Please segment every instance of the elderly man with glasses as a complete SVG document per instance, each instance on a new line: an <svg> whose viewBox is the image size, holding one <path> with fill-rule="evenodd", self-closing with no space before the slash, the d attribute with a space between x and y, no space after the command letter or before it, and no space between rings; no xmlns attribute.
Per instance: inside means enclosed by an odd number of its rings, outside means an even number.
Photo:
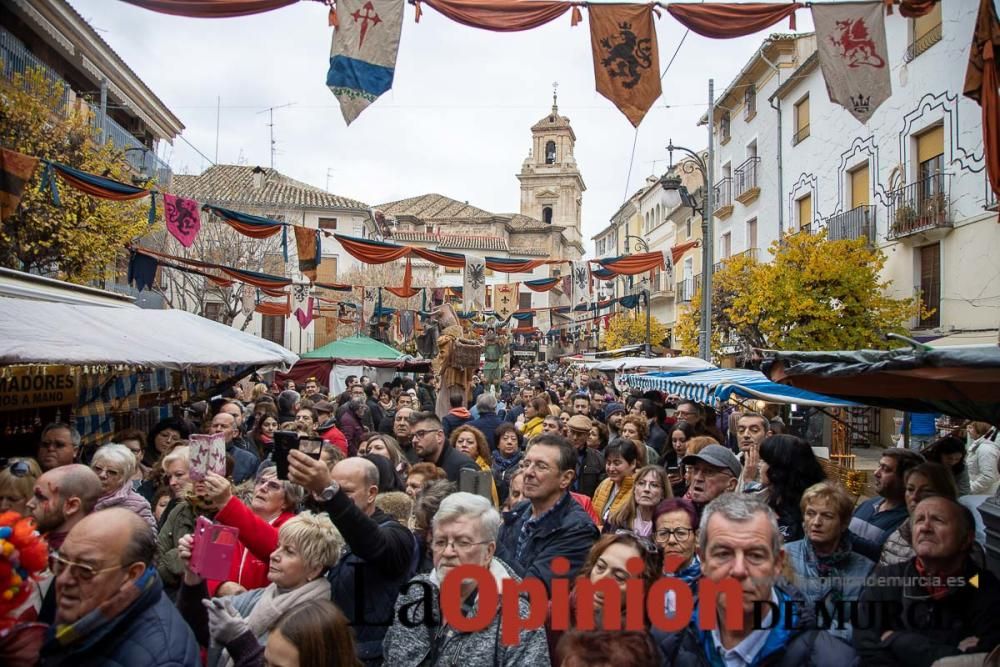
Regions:
<svg viewBox="0 0 1000 667"><path fill-rule="evenodd" d="M485 629L475 632L459 631L447 625L440 610L442 581L458 566L473 565L487 569L499 591L504 579L518 579L514 569L495 556L501 517L489 501L478 495L461 492L446 496L432 520L431 549L434 569L430 573L417 575L407 585L397 601L393 625L385 635L385 664L400 666L469 664L504 666L549 664L549 656L544 629L521 630L516 644L508 645L500 640L501 609L486 610L493 618ZM477 580L463 580L460 589L462 614L473 618L478 612L479 598ZM528 618L530 611L528 599L520 597L518 612L522 619Z"/></svg>
<svg viewBox="0 0 1000 667"><path fill-rule="evenodd" d="M65 423L51 423L43 429L39 443L36 458L43 472L51 470L58 467L72 464L77 460L81 442L81 435L76 429Z"/></svg>
<svg viewBox="0 0 1000 667"><path fill-rule="evenodd" d="M194 635L169 599L163 595L163 587L153 563L156 553L156 542L152 529L133 512L119 507L92 513L74 526L58 551L52 554L50 566L55 577L56 603L56 624L41 651L40 665L83 665L87 664L163 666L199 664L199 649Z"/></svg>
<svg viewBox="0 0 1000 667"><path fill-rule="evenodd" d="M734 453L723 445L713 444L707 446L696 454L685 456L681 462L687 467L690 477L688 493L700 516L703 508L716 498L727 492L735 492L742 468Z"/></svg>
<svg viewBox="0 0 1000 667"><path fill-rule="evenodd" d="M449 481L458 483L462 469L480 471L478 465L468 456L450 446L445 438L443 424L434 413L423 413L417 412L409 416L409 426L413 451L421 462L431 463L445 471Z"/></svg>

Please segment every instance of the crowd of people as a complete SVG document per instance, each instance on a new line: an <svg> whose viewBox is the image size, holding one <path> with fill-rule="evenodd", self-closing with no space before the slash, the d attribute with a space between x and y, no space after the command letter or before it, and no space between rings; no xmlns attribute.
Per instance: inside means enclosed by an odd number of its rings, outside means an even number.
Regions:
<svg viewBox="0 0 1000 667"><path fill-rule="evenodd" d="M785 433L781 419L737 407L723 410L650 390L645 393L563 364L542 364L513 369L491 388L477 375L466 391L450 389L447 414L435 414L440 386L432 373L379 385L365 377L348 377L345 390L332 393L317 380L237 386L145 431L123 430L108 444L86 448L74 427L58 422L43 429L35 458L8 458L0 471L0 527L5 512L32 517L49 550L49 567L28 573L0 543L0 585L14 580L0 631L0 663L16 665L471 665L690 665L707 666L978 665L1000 644L1000 582L985 565L984 532L975 499L995 492L1000 481L998 429L977 422L918 451L886 448L874 474L874 498L858 499L827 474L807 440ZM513 599L481 597L476 579L458 585L462 614L476 618L484 605L516 605L477 630L454 626L441 611L444 577L463 564L481 566L497 582L535 580L549 596L569 589L569 621L526 593ZM239 531L227 572L207 573L200 568L195 547L204 520ZM208 472L192 480L192 433L222 434L226 450L226 474ZM321 440L318 452L287 451L287 479L280 478L275 439L280 431ZM632 610L626 592L636 580L661 595ZM524 620L514 642L504 640L502 617ZM717 612L717 623L704 623L702 605ZM13 579L4 576L3 558L14 561ZM736 580L737 596L720 584ZM622 624L640 618L641 629ZM663 619L682 620L671 630Z"/></svg>

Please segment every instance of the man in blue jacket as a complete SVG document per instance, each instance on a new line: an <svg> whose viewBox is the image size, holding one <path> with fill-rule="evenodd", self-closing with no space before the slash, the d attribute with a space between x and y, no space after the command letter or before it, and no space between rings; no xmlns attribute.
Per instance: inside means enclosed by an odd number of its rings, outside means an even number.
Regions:
<svg viewBox="0 0 1000 667"><path fill-rule="evenodd" d="M495 430L503 421L496 415L497 402L496 397L490 393L483 393L476 401L476 408L479 416L467 424L480 430L484 435L491 450L496 449L495 434Z"/></svg>
<svg viewBox="0 0 1000 667"><path fill-rule="evenodd" d="M850 667L857 662L855 651L848 643L817 627L814 616L804 597L794 587L780 582L785 555L776 515L765 503L743 493L725 493L709 503L702 514L698 539L703 576L714 583L729 579L739 583L742 595L735 598L721 591L716 595L717 621L715 629L702 629L696 607L688 627L677 633L654 632L663 655L663 666L707 667L717 665L766 665L776 667ZM731 604L738 604L740 622L736 628L726 621Z"/></svg>
<svg viewBox="0 0 1000 667"><path fill-rule="evenodd" d="M112 508L88 515L72 528L58 552L51 554L56 592L56 623L49 631L41 652L40 665L77 665L181 667L200 664L199 649L193 633L169 599L162 595L163 587L153 563L156 553L156 540L152 529L136 513L120 508Z"/></svg>
<svg viewBox="0 0 1000 667"><path fill-rule="evenodd" d="M569 492L577 465L577 455L573 446L564 437L554 434L543 434L536 437L527 451L522 463L524 500L506 514L499 534L496 556L511 566L520 577L540 579L550 590L553 575L550 562L559 555L569 560L570 570L566 576L572 577L582 565L591 547L600 535L594 523Z"/></svg>

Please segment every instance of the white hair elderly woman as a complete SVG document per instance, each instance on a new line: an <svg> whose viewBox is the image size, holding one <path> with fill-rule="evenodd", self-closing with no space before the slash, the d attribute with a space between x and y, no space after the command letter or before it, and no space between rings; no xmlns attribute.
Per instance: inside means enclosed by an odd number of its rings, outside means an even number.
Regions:
<svg viewBox="0 0 1000 667"><path fill-rule="evenodd" d="M480 632L463 632L446 625L440 610L440 588L449 572L460 565L477 565L487 569L499 592L503 579L518 579L513 570L494 556L501 517L490 501L478 495L460 492L445 497L432 521L431 547L434 568L430 574L419 574L410 581L397 600L393 624L385 635L384 649L385 663L394 667L413 665L549 665L548 647L543 628L520 631L520 640L516 645L506 646L500 639L501 609L489 610L494 616L489 626ZM476 615L478 606L478 582L466 579L461 585L462 611L467 618ZM527 618L529 611L527 599L521 597L518 611L521 618ZM430 607L421 601L428 592L434 596ZM433 609L433 618L423 618L426 608Z"/></svg>
<svg viewBox="0 0 1000 667"><path fill-rule="evenodd" d="M95 506L94 512L111 507L122 507L134 512L146 521L155 532L157 524L148 501L133 489L131 481L137 467L136 457L129 448L120 444L106 444L98 449L93 456L90 466L100 479L103 492Z"/></svg>
<svg viewBox="0 0 1000 667"><path fill-rule="evenodd" d="M185 536L178 547L186 566L182 585L177 601L177 607L194 632L200 644L209 647L207 667L230 667L235 664L257 664L261 662L268 636L283 617L305 603L314 600L329 600L331 596L330 584L323 575L327 568L337 563L344 545L344 540L327 515L303 512L280 527L278 534L278 546L270 556L269 586L232 596L209 598L205 581L189 568L193 536Z"/></svg>

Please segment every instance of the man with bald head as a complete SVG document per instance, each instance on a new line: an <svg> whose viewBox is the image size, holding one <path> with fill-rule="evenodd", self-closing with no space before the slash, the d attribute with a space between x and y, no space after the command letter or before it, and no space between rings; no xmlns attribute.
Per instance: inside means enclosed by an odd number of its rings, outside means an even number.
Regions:
<svg viewBox="0 0 1000 667"><path fill-rule="evenodd" d="M51 551L59 549L70 530L92 511L103 491L99 477L88 467L81 464L69 464L54 468L42 474L35 482L32 498L27 502L27 508L33 517L40 533L44 535Z"/></svg>
<svg viewBox="0 0 1000 667"><path fill-rule="evenodd" d="M168 599L163 596L163 587L153 563L157 551L153 530L136 513L120 508L111 508L86 516L70 530L60 550L51 556L57 604L55 632L42 647L40 665L122 665L167 666L199 664L199 649L193 633Z"/></svg>
<svg viewBox="0 0 1000 667"><path fill-rule="evenodd" d="M392 624L391 614L401 588L415 572L417 558L415 556L416 542L409 530L374 505L378 491L378 468L367 459L350 457L339 462L330 470L321 462L297 450L289 452L289 479L307 489L327 513L344 538L348 548L338 563L326 574L331 584L332 600L346 615L355 632L358 658L367 665L382 665L382 644L387 627Z"/></svg>

